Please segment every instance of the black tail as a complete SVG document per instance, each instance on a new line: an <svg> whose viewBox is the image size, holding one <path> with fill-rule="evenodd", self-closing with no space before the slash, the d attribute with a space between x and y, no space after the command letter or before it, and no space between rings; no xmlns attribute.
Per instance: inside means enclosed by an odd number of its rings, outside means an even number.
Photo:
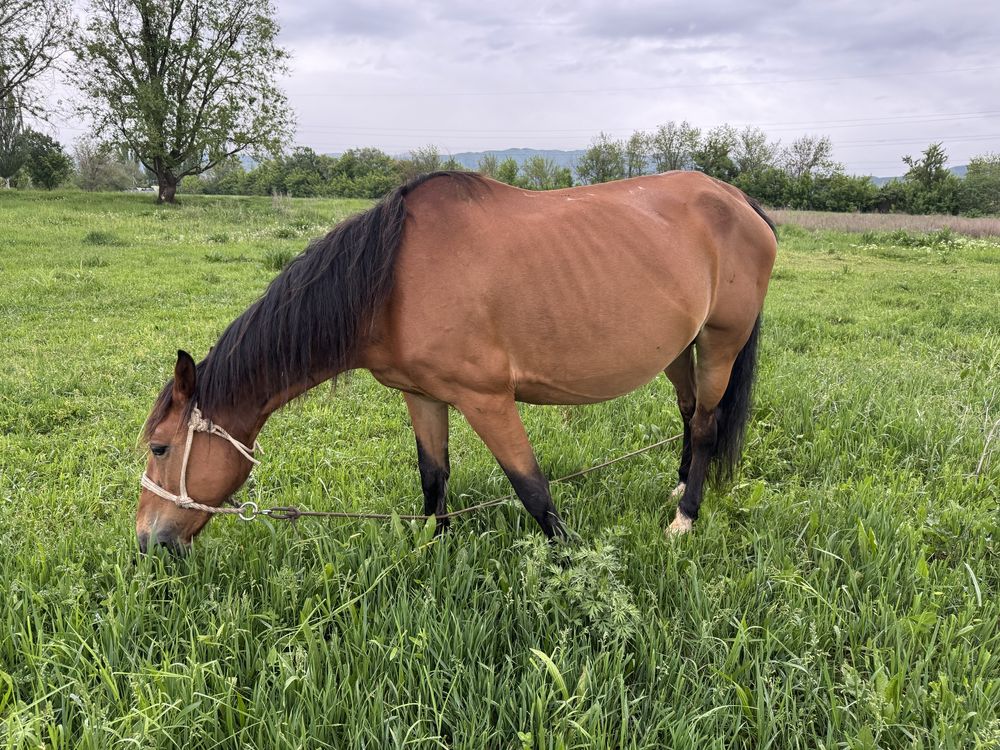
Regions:
<svg viewBox="0 0 1000 750"><path fill-rule="evenodd" d="M777 230L774 222L766 213L757 201L744 193L743 197L755 212L765 221L776 238L777 238Z"/></svg>
<svg viewBox="0 0 1000 750"><path fill-rule="evenodd" d="M716 410L717 430L717 440L711 466L711 480L717 484L723 484L731 480L741 457L746 428L752 409L752 393L755 380L759 337L762 317L759 313L747 342L735 359L727 388Z"/></svg>

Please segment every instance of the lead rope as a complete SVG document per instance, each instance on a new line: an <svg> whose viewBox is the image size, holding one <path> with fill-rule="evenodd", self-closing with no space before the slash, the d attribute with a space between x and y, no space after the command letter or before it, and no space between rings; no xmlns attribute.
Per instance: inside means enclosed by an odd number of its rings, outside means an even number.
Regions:
<svg viewBox="0 0 1000 750"><path fill-rule="evenodd" d="M188 461L195 432L204 432L224 438L253 465L261 464L252 454L262 452L257 442L251 449L231 436L227 431L203 417L199 409L194 406L189 422L180 478L180 495L171 493L157 484L144 472L140 482L142 486L158 496L183 508L196 510L215 515L234 515L244 521L252 521L261 516L273 519L293 522L303 517L386 520L392 519L425 521L435 517L438 521L472 513L488 508L508 503L517 497L512 493L478 504L443 514L429 515L410 515L307 510L292 506L278 506L261 509L254 501L246 501L234 507L223 507L209 506L196 501L187 494L186 479ZM550 483L562 483L647 452L682 438L681 433L601 463L552 480Z"/></svg>

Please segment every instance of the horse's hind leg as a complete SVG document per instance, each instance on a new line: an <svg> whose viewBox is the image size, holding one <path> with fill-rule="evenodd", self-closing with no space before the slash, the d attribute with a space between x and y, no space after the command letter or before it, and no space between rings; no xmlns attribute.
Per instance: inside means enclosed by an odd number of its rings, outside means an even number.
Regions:
<svg viewBox="0 0 1000 750"><path fill-rule="evenodd" d="M550 495L548 481L540 470L513 398L510 394L492 395L475 394L454 404L458 408L495 457L507 476L523 505L539 524L547 537L564 536L565 530Z"/></svg>
<svg viewBox="0 0 1000 750"><path fill-rule="evenodd" d="M683 422L683 443L678 475L678 483L672 493L672 497L677 498L681 497L685 490L692 460L691 433L691 420L695 412L696 396L693 345L691 345L665 369L665 374L669 378L675 389L678 408Z"/></svg>
<svg viewBox="0 0 1000 750"><path fill-rule="evenodd" d="M735 331L731 328L704 328L696 340L697 360L694 368L696 397L694 412L690 421L691 449L692 456L685 489L668 532L679 533L689 531L698 516L708 469L713 459L725 462L735 461L739 456L720 455L720 437L724 438L722 447L728 450L733 444L741 445L743 427L749 407L749 389L752 383L756 354L756 338L760 318L749 332L744 330ZM733 431L738 431L740 436L734 437Z"/></svg>
<svg viewBox="0 0 1000 750"><path fill-rule="evenodd" d="M448 405L442 402L411 394L404 394L416 439L418 462L424 499L424 514L441 516L447 512L447 488L450 471L448 449ZM449 518L438 518L436 533L443 531L449 524Z"/></svg>

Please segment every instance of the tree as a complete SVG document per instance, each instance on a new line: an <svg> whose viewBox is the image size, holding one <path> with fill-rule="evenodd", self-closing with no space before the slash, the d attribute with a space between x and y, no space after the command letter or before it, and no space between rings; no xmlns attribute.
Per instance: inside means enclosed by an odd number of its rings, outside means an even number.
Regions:
<svg viewBox="0 0 1000 750"><path fill-rule="evenodd" d="M76 164L76 182L79 187L88 191L120 191L135 187L141 180L141 174L138 166L120 153L110 144L98 142L92 139L82 139L75 146L74 153Z"/></svg>
<svg viewBox="0 0 1000 750"><path fill-rule="evenodd" d="M708 132L704 140L692 154L695 167L700 171L713 177L729 182L735 178L738 172L736 165L732 159L738 137L736 132L730 125L722 125Z"/></svg>
<svg viewBox="0 0 1000 750"><path fill-rule="evenodd" d="M918 184L926 190L931 190L944 181L950 172L946 167L947 155L941 143L934 143L929 145L922 154L922 158L915 158L908 155L903 157L903 162L910 168L903 178Z"/></svg>
<svg viewBox="0 0 1000 750"><path fill-rule="evenodd" d="M443 170L452 171L467 171L465 166L451 155L442 163L440 168Z"/></svg>
<svg viewBox="0 0 1000 750"><path fill-rule="evenodd" d="M437 146L432 144L426 146L413 149L407 158L400 161L404 180L410 180L420 175L442 170L443 160Z"/></svg>
<svg viewBox="0 0 1000 750"><path fill-rule="evenodd" d="M958 178L946 167L947 155L941 143L933 143L926 148L919 159L908 155L903 157L904 162L910 168L904 176L904 182L912 186L914 192L912 210L919 213L957 213L959 208L959 194L960 184Z"/></svg>
<svg viewBox="0 0 1000 750"><path fill-rule="evenodd" d="M572 171L569 167L563 167L557 169L554 176L553 189L559 189L570 188L574 186Z"/></svg>
<svg viewBox="0 0 1000 750"><path fill-rule="evenodd" d="M246 193L246 186L245 181L246 173L238 156L233 156L216 164L212 169L203 174L201 179L203 193L208 194L238 195Z"/></svg>
<svg viewBox="0 0 1000 750"><path fill-rule="evenodd" d="M625 160L625 174L628 178L648 174L649 168L651 140L649 135L640 131L635 131L625 144L624 154Z"/></svg>
<svg viewBox="0 0 1000 750"><path fill-rule="evenodd" d="M5 101L11 96L24 111L37 116L42 114L40 105L36 101L33 85L39 77L54 66L75 29L70 0L0 0L0 101Z"/></svg>
<svg viewBox="0 0 1000 750"><path fill-rule="evenodd" d="M159 187L158 202L173 202L180 178L201 173L237 153L277 154L290 134L292 116L275 78L286 70L287 52L276 44L278 29L269 0L91 0L88 30L74 46L73 79L85 98L78 106L80 113L93 118L98 135L136 155L143 165L156 176Z"/></svg>
<svg viewBox="0 0 1000 750"><path fill-rule="evenodd" d="M530 190L549 190L555 188L560 170L554 162L539 155L528 157L521 166L518 184Z"/></svg>
<svg viewBox="0 0 1000 750"><path fill-rule="evenodd" d="M61 144L45 134L32 130L27 130L24 134L27 153L26 168L33 184L51 190L63 182L72 174L73 166L72 160L65 153Z"/></svg>
<svg viewBox="0 0 1000 750"><path fill-rule="evenodd" d="M498 166L496 174L496 179L501 182L511 185L516 185L518 178L518 163L511 157L507 157Z"/></svg>
<svg viewBox="0 0 1000 750"><path fill-rule="evenodd" d="M625 152L625 145L622 141L613 139L601 132L581 158L577 166L577 173L580 179L586 184L593 184L623 179L626 173Z"/></svg>
<svg viewBox="0 0 1000 750"><path fill-rule="evenodd" d="M783 207L788 205L789 196L790 178L783 170L770 166L756 171L742 172L736 177L733 184L764 205L771 207Z"/></svg>
<svg viewBox="0 0 1000 750"><path fill-rule="evenodd" d="M813 210L839 212L863 212L872 210L876 206L879 195L878 190L867 176L849 176L840 172L829 175L812 178L812 187L807 208Z"/></svg>
<svg viewBox="0 0 1000 750"><path fill-rule="evenodd" d="M399 162L377 148L350 149L332 164L331 194L340 197L375 198L383 196L402 181L402 174Z"/></svg>
<svg viewBox="0 0 1000 750"><path fill-rule="evenodd" d="M685 120L679 125L671 121L658 128L651 138L651 156L658 172L662 172L674 170L689 170L693 168L693 153L698 147L701 135L700 129L692 126Z"/></svg>
<svg viewBox="0 0 1000 750"><path fill-rule="evenodd" d="M1000 214L1000 154L986 154L971 158L960 192L960 207L962 212L968 214Z"/></svg>
<svg viewBox="0 0 1000 750"><path fill-rule="evenodd" d="M499 164L496 154L492 153L486 153L479 161L477 167L478 172L490 178L496 179L498 174Z"/></svg>
<svg viewBox="0 0 1000 750"><path fill-rule="evenodd" d="M748 126L737 134L734 146L732 158L737 170L741 174L755 175L770 167L774 167L779 150L780 143L769 141L766 133L758 127Z"/></svg>
<svg viewBox="0 0 1000 750"><path fill-rule="evenodd" d="M26 142L23 136L23 125L20 106L12 93L0 100L0 176L4 181L5 187L10 188L10 180L20 170L27 158Z"/></svg>
<svg viewBox="0 0 1000 750"><path fill-rule="evenodd" d="M823 176L832 174L843 168L832 159L832 142L828 136L821 137L806 135L794 140L791 145L783 150L781 156L782 166L792 179L797 179L805 175Z"/></svg>

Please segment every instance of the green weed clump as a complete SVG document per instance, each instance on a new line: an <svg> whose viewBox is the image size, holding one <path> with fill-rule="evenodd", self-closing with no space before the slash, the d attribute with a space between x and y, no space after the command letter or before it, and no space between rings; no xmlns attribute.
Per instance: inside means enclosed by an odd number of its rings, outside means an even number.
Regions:
<svg viewBox="0 0 1000 750"><path fill-rule="evenodd" d="M694 534L668 541L679 450L676 444L551 488L574 538L550 547L517 503L458 520L442 538L422 524L300 520L297 525L214 520L186 559L136 555L134 513L145 456L135 438L181 347L200 357L311 237L369 204L353 201L188 196L179 207L155 207L147 195L7 192L2 197L6 231L0 233L0 322L5 352L0 388L0 748L642 748L994 748L1000 746L1000 431L1000 341L996 321L1000 243L877 226L871 237L785 224L765 310L756 401L740 473L729 489L709 491ZM272 417L259 437L267 453L241 496L271 506L409 513L423 506L413 438L403 400L362 372L336 386L314 389ZM671 386L662 377L620 400L587 407L523 407L522 413L544 472L561 476L682 430ZM510 492L497 463L458 414L451 414L451 508ZM84 240L93 233L112 234L116 242Z"/></svg>
<svg viewBox="0 0 1000 750"><path fill-rule="evenodd" d="M280 271L295 257L296 253L285 249L276 249L265 252L262 262L265 269L272 271Z"/></svg>
<svg viewBox="0 0 1000 750"><path fill-rule="evenodd" d="M113 232L98 230L92 230L83 235L82 243L86 245L103 246L114 246L123 244L121 239Z"/></svg>

